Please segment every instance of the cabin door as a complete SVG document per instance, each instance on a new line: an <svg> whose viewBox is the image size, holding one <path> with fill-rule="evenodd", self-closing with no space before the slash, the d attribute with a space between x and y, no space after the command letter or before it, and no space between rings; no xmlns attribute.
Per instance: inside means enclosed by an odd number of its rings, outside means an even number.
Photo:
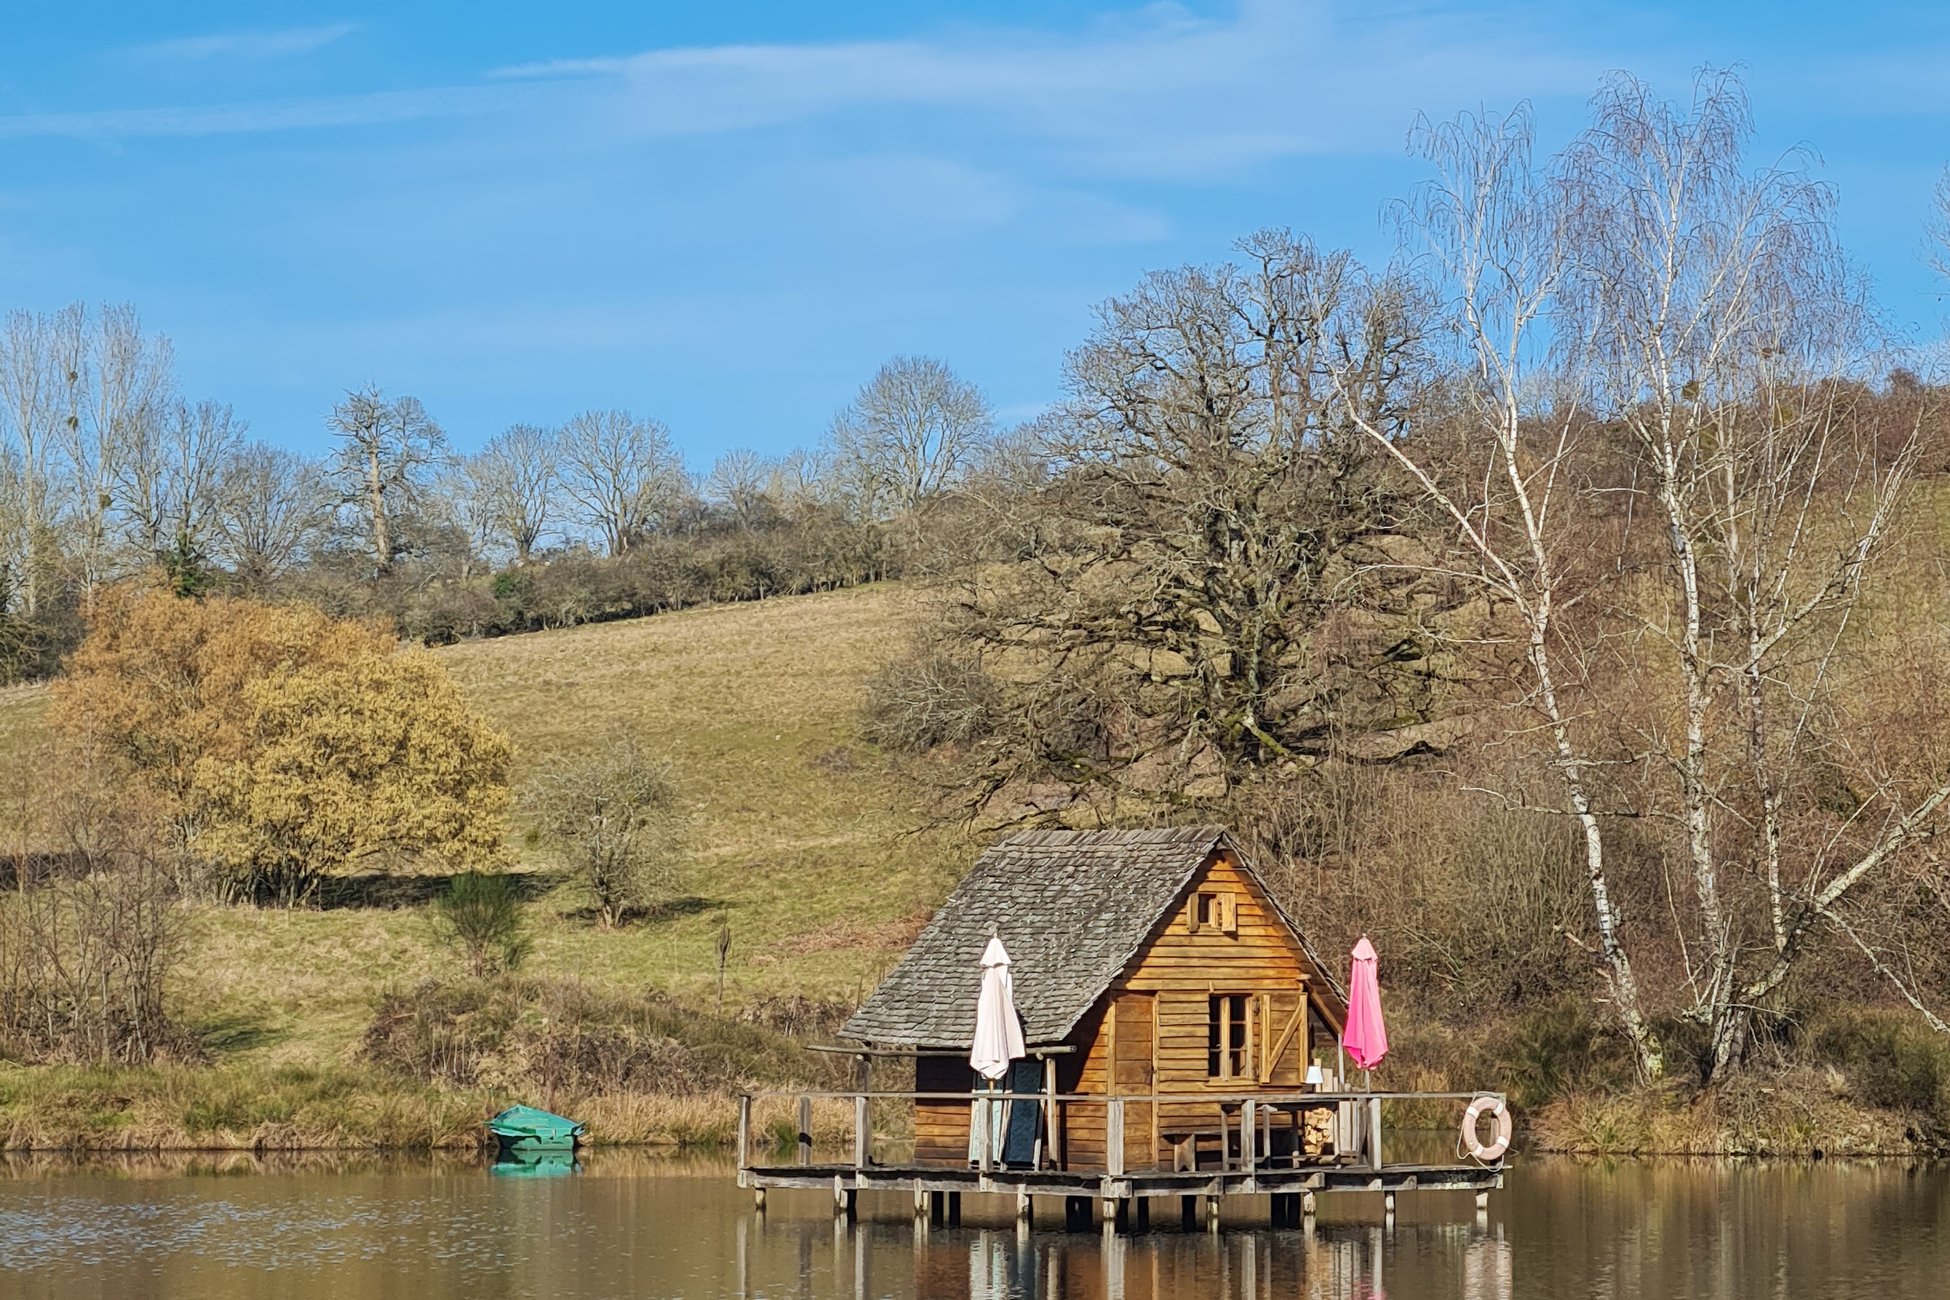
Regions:
<svg viewBox="0 0 1950 1300"><path fill-rule="evenodd" d="M1149 993L1126 992L1118 995L1112 1005L1110 1093L1128 1097L1149 1097L1156 1094L1156 995ZM1147 1169L1155 1165L1156 1130L1154 1102L1126 1102L1124 1109L1125 1170Z"/></svg>

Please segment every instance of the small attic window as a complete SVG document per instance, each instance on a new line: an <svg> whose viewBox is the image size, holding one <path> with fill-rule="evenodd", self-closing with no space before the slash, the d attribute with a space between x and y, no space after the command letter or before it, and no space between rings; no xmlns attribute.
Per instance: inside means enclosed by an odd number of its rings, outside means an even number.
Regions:
<svg viewBox="0 0 1950 1300"><path fill-rule="evenodd" d="M1189 916L1189 929L1194 933L1210 931L1232 934L1237 932L1237 915L1235 902L1229 895L1215 891L1195 893L1191 901Z"/></svg>

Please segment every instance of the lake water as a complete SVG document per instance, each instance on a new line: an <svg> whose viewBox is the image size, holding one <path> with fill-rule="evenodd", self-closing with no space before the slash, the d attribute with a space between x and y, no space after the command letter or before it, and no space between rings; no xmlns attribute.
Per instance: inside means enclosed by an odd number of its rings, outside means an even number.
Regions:
<svg viewBox="0 0 1950 1300"><path fill-rule="evenodd" d="M1395 1299L1528 1297L1872 1297L1889 1300L1950 1296L1950 1168L1899 1163L1592 1162L1530 1157L1516 1166L1482 1219L1467 1194L1405 1194L1392 1229L1382 1228L1379 1196L1323 1197L1315 1231L1267 1229L1265 1205L1238 1201L1223 1232L1166 1228L1119 1236L1061 1230L1059 1204L1026 1235L1016 1232L1005 1203L969 1198L961 1228L916 1228L905 1198L864 1198L862 1222L834 1224L828 1196L776 1193L762 1217L723 1166L598 1151L569 1177L513 1179L466 1160L338 1163L225 1158L73 1164L43 1159L0 1165L0 1296L98 1300L212 1300L272 1296L303 1300L510 1300L520 1297L866 1297L1014 1300L1024 1297L1391 1297Z"/></svg>

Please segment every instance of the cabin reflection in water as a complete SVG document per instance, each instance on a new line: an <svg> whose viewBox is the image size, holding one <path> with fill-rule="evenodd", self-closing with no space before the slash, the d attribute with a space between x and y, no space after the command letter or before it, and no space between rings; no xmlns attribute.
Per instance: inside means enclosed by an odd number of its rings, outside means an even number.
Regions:
<svg viewBox="0 0 1950 1300"><path fill-rule="evenodd" d="M1031 1232L1001 1227L950 1229L874 1220L832 1227L817 1219L767 1220L762 1214L740 1224L740 1258L778 1260L778 1250L752 1250L754 1234L775 1248L777 1235L795 1239L798 1277L762 1276L741 1265L739 1296L912 1296L938 1300L1244 1300L1299 1297L1303 1300L1382 1300L1384 1296L1508 1300L1513 1295L1511 1251L1500 1224L1414 1224L1391 1229L1361 1224L1326 1224L1314 1231L1270 1230L1144 1234Z"/></svg>

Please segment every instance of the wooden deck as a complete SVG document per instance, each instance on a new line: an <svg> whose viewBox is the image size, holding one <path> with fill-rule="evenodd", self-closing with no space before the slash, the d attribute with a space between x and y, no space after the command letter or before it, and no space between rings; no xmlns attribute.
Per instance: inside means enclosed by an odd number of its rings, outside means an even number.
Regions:
<svg viewBox="0 0 1950 1300"><path fill-rule="evenodd" d="M1062 1116L1065 1103L1087 1104L1106 1111L1104 1122L1113 1136L1098 1167L1065 1165L1061 1132L1039 1147L1034 1165L1004 1167L987 1161L877 1160L872 1116L885 1105L948 1099L944 1093L850 1093L752 1094L740 1099L738 1184L755 1192L762 1207L768 1189L830 1192L836 1214L854 1215L859 1192L912 1195L915 1215L955 1222L964 1193L1013 1196L1019 1221L1031 1218L1034 1198L1061 1198L1072 1219L1096 1205L1104 1221L1122 1223L1133 1208L1144 1223L1147 1203L1158 1198L1182 1198L1188 1220L1195 1202L1204 1202L1207 1222L1216 1225L1224 1198L1270 1194L1276 1222L1297 1223L1314 1209L1317 1195L1340 1192L1383 1193L1385 1212L1392 1214L1397 1194L1421 1191L1470 1191L1483 1209L1489 1192L1503 1186L1503 1161L1438 1164L1384 1160L1384 1103L1456 1102L1457 1113L1480 1093L1312 1093L1203 1098L1237 1114L1211 1166L1185 1170L1158 1163L1127 1169L1121 1135L1126 1109L1186 1102L1184 1096L1021 1096L1015 1103L1041 1105L1046 1116ZM800 1130L791 1162L755 1159L751 1149L753 1105L761 1096L798 1098ZM1269 1138L1276 1114L1332 1108L1337 1115L1336 1150L1330 1154L1276 1153ZM854 1120L851 1160L815 1161L809 1131L812 1102L820 1098L851 1101ZM952 1094L966 1102L993 1100L981 1094Z"/></svg>
<svg viewBox="0 0 1950 1300"><path fill-rule="evenodd" d="M1379 1169L1329 1166L1249 1171L1153 1171L1110 1176L1047 1170L993 1170L881 1166L860 1169L848 1164L753 1166L739 1171L739 1186L753 1188L890 1192L1020 1194L1123 1200L1145 1197L1222 1196L1344 1191L1491 1190L1502 1186L1503 1166L1444 1166L1420 1164L1389 1164Z"/></svg>

